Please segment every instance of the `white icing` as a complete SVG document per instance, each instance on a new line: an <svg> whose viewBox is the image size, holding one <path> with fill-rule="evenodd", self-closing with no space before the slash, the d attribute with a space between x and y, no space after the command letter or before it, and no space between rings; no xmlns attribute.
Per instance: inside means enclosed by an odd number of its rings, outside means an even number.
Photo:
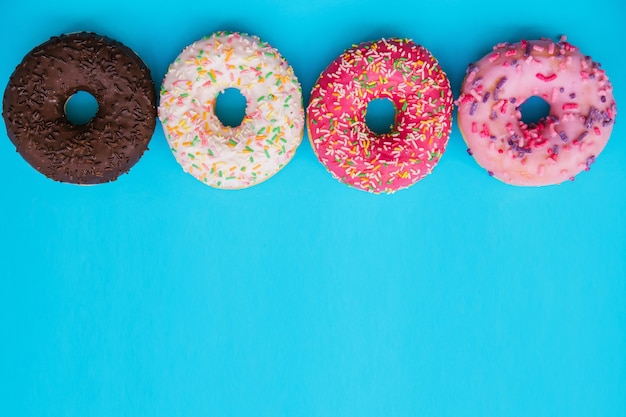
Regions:
<svg viewBox="0 0 626 417"><path fill-rule="evenodd" d="M304 114L301 89L292 69L278 51L256 37L237 33L219 32L192 44L186 48L170 66L162 84L159 117L163 125L168 142L176 159L184 170L208 185L219 188L234 189L252 186L272 176L285 166L293 156L302 139L304 122ZM224 126L215 114L215 102L219 93L228 88L237 88L247 100L246 114L238 127Z"/></svg>

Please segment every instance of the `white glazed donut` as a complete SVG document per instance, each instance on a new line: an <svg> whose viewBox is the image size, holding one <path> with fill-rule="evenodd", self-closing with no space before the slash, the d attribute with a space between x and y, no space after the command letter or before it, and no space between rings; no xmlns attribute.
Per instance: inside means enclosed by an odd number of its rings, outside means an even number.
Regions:
<svg viewBox="0 0 626 417"><path fill-rule="evenodd" d="M524 41L513 44L498 44L491 53L469 67L457 102L459 127L468 146L468 151L489 174L506 183L525 186L558 184L589 168L609 140L617 111L611 85L600 65L563 39L556 43L550 40ZM535 125L527 125L521 121L519 106L531 96L542 97L550 106L550 114Z"/></svg>
<svg viewBox="0 0 626 417"><path fill-rule="evenodd" d="M304 115L301 87L292 69L278 51L256 37L238 33L218 32L187 47L170 66L162 84L160 95L161 99L158 112L173 154L184 170L211 187L227 189L246 188L266 180L283 168L292 158L303 137ZM224 126L215 114L216 97L226 88L237 88L247 100L246 114L238 127Z"/></svg>

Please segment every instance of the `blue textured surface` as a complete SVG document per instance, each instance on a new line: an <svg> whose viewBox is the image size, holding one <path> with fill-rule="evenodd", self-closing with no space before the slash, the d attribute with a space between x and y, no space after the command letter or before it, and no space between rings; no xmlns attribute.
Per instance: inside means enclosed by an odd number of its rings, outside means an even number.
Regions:
<svg viewBox="0 0 626 417"><path fill-rule="evenodd" d="M626 133L621 113L609 144L590 172L579 175L574 182L546 188L513 188L491 178L468 156L456 124L447 151L432 175L411 188L391 196L375 196L351 189L330 178L305 140L290 164L270 181L236 193L211 189L180 170L158 125L148 151L131 172L113 183L86 188L53 182L28 167L0 129L0 416L567 416L626 416L626 169ZM169 64L184 46L213 31L225 29L254 33L280 50L297 72L306 97L321 70L350 44L382 37L409 37L429 48L449 75L456 96L467 64L483 56L496 42L566 35L571 42L603 64L614 86L619 110L626 105L625 6L621 0L608 0L598 6L576 0L512 2L418 1L384 4L372 1L314 1L156 2L13 2L2 5L0 84L3 88L15 66L30 49L56 34L85 30L106 34L133 48L147 63L158 86Z"/></svg>

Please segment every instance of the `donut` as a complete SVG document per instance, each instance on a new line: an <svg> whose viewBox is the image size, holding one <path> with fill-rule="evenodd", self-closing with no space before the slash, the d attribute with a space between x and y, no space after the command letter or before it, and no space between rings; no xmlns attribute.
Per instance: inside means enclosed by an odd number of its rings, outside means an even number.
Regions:
<svg viewBox="0 0 626 417"><path fill-rule="evenodd" d="M451 129L453 100L449 80L437 61L427 49L407 39L391 38L354 45L337 58L323 71L312 90L310 102L307 109L307 121L310 143L317 157L331 175L346 185L372 193L390 193L411 186L431 172L445 151ZM379 135L370 130L365 120L368 105L372 100L380 98L390 99L396 110L395 120L390 132Z"/></svg>
<svg viewBox="0 0 626 417"><path fill-rule="evenodd" d="M36 170L55 181L79 184L97 184L113 181L126 172L138 161L146 149L156 124L156 91L148 68L133 51L119 42L97 34L84 32L54 37L29 52L11 75L3 97L3 114L8 136L15 146L18 153ZM78 91L85 91L93 96L99 105L96 115L84 125L75 125L68 120L65 113L65 104Z"/></svg>
<svg viewBox="0 0 626 417"><path fill-rule="evenodd" d="M303 137L304 117L301 88L292 68L277 50L255 36L234 32L217 32L186 47L170 66L164 79L160 94L161 99L158 112L168 142L177 161L185 171L207 185L222 189L239 189L256 185L271 177L284 167L292 158ZM246 99L246 113L240 125L235 127L225 126L215 114L216 97L227 88L237 88Z"/></svg>
<svg viewBox="0 0 626 417"><path fill-rule="evenodd" d="M523 186L541 186L561 183L590 168L607 143L613 127L617 111L611 84L600 64L587 57L562 37L558 43L547 39L497 44L489 54L468 66L458 101L458 123L470 154L492 176L508 184ZM532 96L540 97L550 105L549 115L536 123L526 125L521 119L520 106Z"/></svg>

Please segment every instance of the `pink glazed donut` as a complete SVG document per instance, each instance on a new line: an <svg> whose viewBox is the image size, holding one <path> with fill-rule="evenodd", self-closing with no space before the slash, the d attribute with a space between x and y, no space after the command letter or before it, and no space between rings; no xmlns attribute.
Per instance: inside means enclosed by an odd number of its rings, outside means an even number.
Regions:
<svg viewBox="0 0 626 417"><path fill-rule="evenodd" d="M583 170L588 170L607 143L611 133L617 111L611 85L600 65L582 54L562 37L558 44L550 40L524 41L513 44L499 44L490 53L474 64L469 65L458 101L458 121L461 132L468 146L468 152L491 175L508 184L524 186L539 186L557 184L574 177ZM530 96L542 97L550 106L549 115L535 124L522 123L519 108Z"/></svg>
<svg viewBox="0 0 626 417"><path fill-rule="evenodd" d="M329 65L319 78L311 93L311 98L307 111L310 142L319 160L335 178L352 187L374 193L392 193L415 183L430 173L445 151L451 128L453 100L448 78L429 51L409 40L393 38L360 44L349 49ZM366 125L365 118L368 102L378 98L389 98L396 108L395 122L390 133L379 135L373 133Z"/></svg>

